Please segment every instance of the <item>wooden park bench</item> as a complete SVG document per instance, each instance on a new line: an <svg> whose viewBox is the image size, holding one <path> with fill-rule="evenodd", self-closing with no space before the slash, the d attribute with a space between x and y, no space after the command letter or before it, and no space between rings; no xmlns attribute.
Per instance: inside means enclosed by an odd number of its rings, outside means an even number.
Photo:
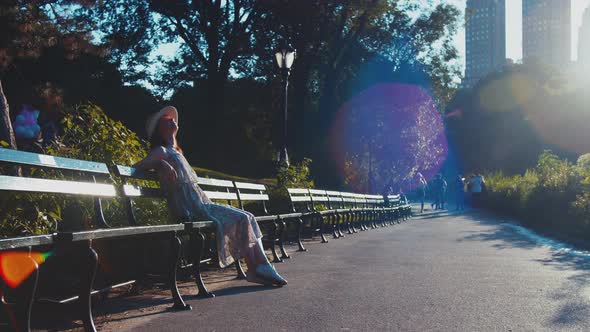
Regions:
<svg viewBox="0 0 590 332"><path fill-rule="evenodd" d="M263 244L270 249L275 263L289 258L284 246L285 223L278 215L269 215L268 208L269 198L266 187L261 184L197 177L197 183L204 191L208 198L216 202L236 207L246 211L253 212L264 233ZM122 179L121 195L124 197L127 210L131 220L135 219L135 211L133 200L141 197L165 199L164 193L157 187L156 174L152 172L143 172L127 166L115 165L113 169L115 174ZM212 262L211 257L198 260L193 260L192 264L196 267L195 276L200 294L207 296L214 296L207 291L200 274L199 265ZM128 180L142 180L153 182L151 187L128 184ZM239 261L236 264L238 278L243 279L245 275ZM258 209L249 209L247 203L259 203ZM209 226L209 234L214 234L215 226L212 222ZM276 246L280 249L281 257L277 253ZM205 235L201 233L194 236L202 237Z"/></svg>
<svg viewBox="0 0 590 332"><path fill-rule="evenodd" d="M215 233L215 222L208 220L174 220L169 224L160 224L166 220L156 220L158 225L149 226L139 219L135 202L140 199L145 199L154 204L165 198L152 172L140 172L130 167L37 154L0 148L0 191L12 194L40 195L88 201L93 211L91 224L79 229L65 229L57 226L51 234L0 238L0 255L17 253L30 271L27 278L13 288L0 280L1 298L7 316L13 317L8 324L23 331L30 330L31 307L35 301L63 304L78 302L75 308L87 331L95 331L92 313L91 297L96 294L106 294L119 287L143 283L149 273L149 251L158 248L166 248L165 277L171 293L174 309L191 310L179 294L176 280L178 267L193 270L199 297L212 297L201 277L201 266L213 260L206 256L206 235ZM381 207L382 201L376 196L311 189L288 188L292 211L272 216L267 209L269 198L265 185L206 178L198 178L198 182L210 199L253 212L265 233L265 247L270 247L274 263L288 258L284 245L287 223L297 223L297 243L300 251L305 251L300 237L305 224L309 224L313 232L319 232L322 242L328 242L324 235L327 223L332 225L332 232L335 237L343 237L342 226L348 227L349 234L356 232L355 226L364 229L382 219L388 207ZM103 210L104 199L121 201L122 220L106 220ZM399 218L410 216L401 197L390 197L391 208L399 213ZM125 264L126 274L117 274L99 265L99 257L101 261ZM34 259L40 253L49 253L49 257L42 263ZM14 167L22 167L24 176L13 176ZM243 270L237 261L238 277L244 278ZM125 225L111 228L109 224ZM69 278L64 284L62 277ZM281 256L276 251L278 245Z"/></svg>
<svg viewBox="0 0 590 332"><path fill-rule="evenodd" d="M320 233L323 244L327 241L324 236L326 229L326 225L331 225L332 237L337 238L345 237L342 228L345 227L349 235L357 232L357 227L361 230L367 230L369 225L373 228L377 228L377 222L385 226L387 218L387 212L396 208L384 207L384 198L379 195L370 195L346 192L330 191L318 189L287 188L293 213L298 212L307 217L310 222L316 221L313 231Z"/></svg>
<svg viewBox="0 0 590 332"><path fill-rule="evenodd" d="M412 216L411 209L411 204L407 200L406 196L397 194L398 195L388 195L388 203L389 207L395 209L395 220L399 222L403 220L407 220Z"/></svg>
<svg viewBox="0 0 590 332"><path fill-rule="evenodd" d="M291 211L290 217L285 215L283 219L297 220L299 224L297 238L297 240L300 250L304 250L302 243L302 233L304 225L308 225L311 230L311 235L316 232L320 235L322 243L327 243L328 241L324 235L326 223L322 213L318 210L318 206L313 204L311 195L309 189L303 188L287 188L287 190Z"/></svg>
<svg viewBox="0 0 590 332"><path fill-rule="evenodd" d="M83 197L92 200L94 208L93 222L90 229L72 230L65 231L58 228L51 235L25 236L0 239L0 255L4 258L16 253L21 258L16 264L21 265L30 270L28 277L13 289L0 280L5 310L4 314L15 319L7 319L9 327L16 327L21 331L29 331L32 303L38 301L65 304L77 301L76 309L87 331L95 331L92 314L91 297L95 294L110 292L114 288L135 283L141 276L133 274L134 278L118 280L116 275L110 275L98 267L100 251L95 246L108 247L115 241L125 242L147 236L156 236L168 240L170 256L167 265L168 283L174 303L173 308L185 310L190 309L179 294L176 281L176 273L180 255L180 241L178 234L185 231L209 226L210 222L114 228L109 228L103 213L101 199L118 197L117 189L112 181L106 164L51 156L5 149L0 149L0 164L5 165L4 169L11 169L15 166L23 168L23 176L4 175L9 172L0 172L0 191L23 194L39 194L79 199ZM39 253L50 253L48 258L41 264L32 258ZM71 278L62 290L58 287L61 276ZM49 283L48 287L39 287L41 292L37 292L38 284L43 285L44 281ZM101 277L101 283L94 282L98 272ZM143 272L139 266L137 273ZM76 286L72 290L72 280ZM61 290L56 293L49 290Z"/></svg>

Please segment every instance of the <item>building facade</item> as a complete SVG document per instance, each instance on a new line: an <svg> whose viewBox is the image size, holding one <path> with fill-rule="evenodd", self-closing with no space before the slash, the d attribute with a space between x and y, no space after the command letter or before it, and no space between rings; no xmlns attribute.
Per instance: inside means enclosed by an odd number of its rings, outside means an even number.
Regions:
<svg viewBox="0 0 590 332"><path fill-rule="evenodd" d="M548 64L558 66L568 64L571 60L571 0L522 0L523 29L523 59L525 63L533 61L539 61Z"/></svg>
<svg viewBox="0 0 590 332"><path fill-rule="evenodd" d="M472 87L481 79L490 73L503 67L506 62L506 11L505 0L467 0L467 4L465 16L466 30L465 43L466 41L466 57L465 78L463 81L463 87Z"/></svg>
<svg viewBox="0 0 590 332"><path fill-rule="evenodd" d="M583 20L582 25L579 32L578 53L578 62L586 65L590 65L590 6L585 11L583 16Z"/></svg>

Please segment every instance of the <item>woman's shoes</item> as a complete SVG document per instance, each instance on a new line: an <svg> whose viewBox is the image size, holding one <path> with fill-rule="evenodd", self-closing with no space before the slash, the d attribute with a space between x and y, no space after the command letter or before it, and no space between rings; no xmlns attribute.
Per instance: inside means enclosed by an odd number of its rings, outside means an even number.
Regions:
<svg viewBox="0 0 590 332"><path fill-rule="evenodd" d="M287 285L287 281L279 275L272 265L268 264L263 264L256 267L255 271L247 271L247 275L246 277L247 281L261 284L269 286L272 285L278 286L282 286Z"/></svg>

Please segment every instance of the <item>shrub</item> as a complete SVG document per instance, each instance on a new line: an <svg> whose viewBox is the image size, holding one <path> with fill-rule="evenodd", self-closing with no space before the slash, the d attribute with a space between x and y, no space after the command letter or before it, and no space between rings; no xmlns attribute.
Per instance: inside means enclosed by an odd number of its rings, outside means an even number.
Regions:
<svg viewBox="0 0 590 332"><path fill-rule="evenodd" d="M272 200L271 205L276 212L283 212L291 210L289 203L288 195L286 188L292 187L301 188L313 188L314 184L310 177L310 165L312 161L308 158L304 158L300 163L293 163L287 168L280 168L277 173L277 186L269 187L269 193Z"/></svg>
<svg viewBox="0 0 590 332"><path fill-rule="evenodd" d="M62 123L63 132L60 141L48 147L46 153L52 155L83 160L130 165L144 157L147 151L147 143L139 138L135 133L128 129L120 122L109 118L98 106L91 104L84 104L65 108ZM27 234L41 234L53 232L58 228L64 230L92 228L93 208L93 200L88 198L70 197L63 197L56 195L11 193L0 198L0 236L11 236ZM164 202L144 201L138 200L137 204L138 219L144 223L151 224L167 222L166 206ZM103 209L107 222L113 226L122 226L128 223L119 199L103 200ZM69 176L60 172L32 169L27 171L32 175L38 173L45 178L63 179Z"/></svg>
<svg viewBox="0 0 590 332"><path fill-rule="evenodd" d="M590 195L587 191L590 177L590 155L581 156L576 164L560 158L548 151L544 151L539 157L536 167L528 170L523 175L507 176L500 172L486 175L489 192L488 207L492 210L516 216L529 225L549 230L578 235L587 230L590 225Z"/></svg>

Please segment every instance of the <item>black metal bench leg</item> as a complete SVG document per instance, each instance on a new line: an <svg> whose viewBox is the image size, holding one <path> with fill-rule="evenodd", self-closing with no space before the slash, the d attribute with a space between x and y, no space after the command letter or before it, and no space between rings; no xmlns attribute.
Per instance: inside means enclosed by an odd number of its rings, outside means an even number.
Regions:
<svg viewBox="0 0 590 332"><path fill-rule="evenodd" d="M33 259L29 257L30 263L35 267L31 274L19 287L15 309L16 331L30 331L30 321L32 306L36 292L39 273L37 263Z"/></svg>
<svg viewBox="0 0 590 332"><path fill-rule="evenodd" d="M340 237L338 233L338 220L337 216L330 216L327 218L331 219L332 223L332 234L334 239L336 239Z"/></svg>
<svg viewBox="0 0 590 332"><path fill-rule="evenodd" d="M336 218L337 222L337 228L338 236L341 237L345 237L345 236L342 232L342 223L344 222L343 218L338 218L340 217Z"/></svg>
<svg viewBox="0 0 590 332"><path fill-rule="evenodd" d="M241 280L247 279L246 278L246 276L242 267L241 263L239 259L238 258L235 262L236 270L236 279Z"/></svg>
<svg viewBox="0 0 590 332"><path fill-rule="evenodd" d="M92 312L91 295L93 285L96 274L98 263L98 255L92 247L91 241L87 241L86 245L87 255L85 264L87 268L83 273L81 279L82 283L79 292L79 300L81 307L80 307L82 319L85 331L91 331L95 332L96 330L93 320Z"/></svg>
<svg viewBox="0 0 590 332"><path fill-rule="evenodd" d="M353 222L350 220L348 220L346 224L347 226L347 232L348 234L352 234L356 233L355 228L354 230Z"/></svg>
<svg viewBox="0 0 590 332"><path fill-rule="evenodd" d="M360 231L366 231L364 223L365 221L364 217L364 213L360 212L358 214L358 222Z"/></svg>
<svg viewBox="0 0 590 332"><path fill-rule="evenodd" d="M302 218L298 218L297 242L298 246L298 251L303 252L308 251L306 250L308 249L304 248L301 237L302 232L303 228L303 220Z"/></svg>
<svg viewBox="0 0 590 332"><path fill-rule="evenodd" d="M191 232L190 236L194 254L193 259L193 269L194 275L198 290L198 297L203 298L211 298L215 296L215 295L207 290L205 285L202 279L201 272L201 266L200 264L205 247L204 235L198 231L196 232Z"/></svg>
<svg viewBox="0 0 590 332"><path fill-rule="evenodd" d="M273 263L279 263L283 262L283 260L279 258L279 257L276 251L276 242L278 231L278 226L276 222L275 222L273 226L273 237L271 241L270 241L272 256L273 254Z"/></svg>
<svg viewBox="0 0 590 332"><path fill-rule="evenodd" d="M347 233L350 234L354 234L352 224L354 220L351 218L345 218L346 225L347 229Z"/></svg>
<svg viewBox="0 0 590 332"><path fill-rule="evenodd" d="M171 308L174 310L192 310L191 306L185 303L182 297L179 292L177 282L177 270L180 258L181 248L181 241L179 237L174 234L171 239L171 256L169 262L169 280L168 280L172 296L174 303Z"/></svg>
<svg viewBox="0 0 590 332"><path fill-rule="evenodd" d="M287 253L284 246L286 235L286 228L287 228L286 224L284 220L280 220L281 230L280 228L279 241L279 249L281 253L281 259L290 259L290 257Z"/></svg>
<svg viewBox="0 0 590 332"><path fill-rule="evenodd" d="M320 231L321 243L328 243L328 241L324 235L326 222L325 221L323 216L319 215L318 217L320 222Z"/></svg>

